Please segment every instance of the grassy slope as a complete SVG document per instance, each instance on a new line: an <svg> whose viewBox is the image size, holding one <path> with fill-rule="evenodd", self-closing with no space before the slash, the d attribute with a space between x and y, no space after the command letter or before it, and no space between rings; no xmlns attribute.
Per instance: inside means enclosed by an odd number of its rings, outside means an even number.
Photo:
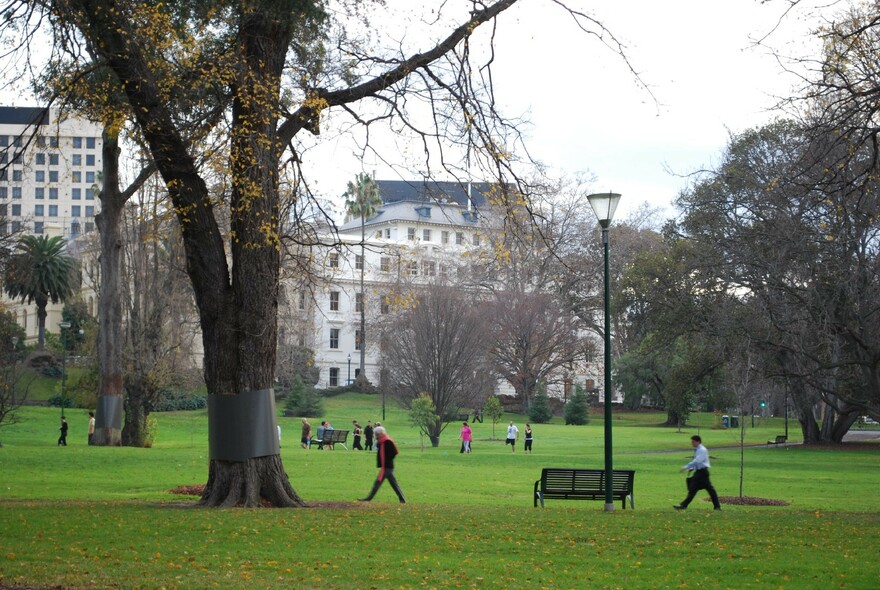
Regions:
<svg viewBox="0 0 880 590"><path fill-rule="evenodd" d="M458 454L457 427L449 426L438 448L421 450L419 437L399 410L389 404L385 424L402 449L397 474L411 504L399 507L390 489L382 489L375 503L306 510L203 510L184 508L192 501L166 493L173 486L205 482L207 469L207 424L204 412L158 414L158 440L154 449L90 448L85 445L86 412L69 410L70 447L56 448L58 409L27 408L21 423L0 432L0 582L104 588L314 587L657 588L875 588L880 564L880 450L845 451L796 447L752 447L745 449L744 494L788 500L787 508L726 507L722 514L713 514L709 503L698 501L684 514L670 509L685 493L679 468L690 456L688 438L697 428L681 432L656 426L663 416L642 414L614 416L615 467L636 469L636 510L602 513L602 502L547 502L546 510L532 509L531 488L543 465L603 467L603 427L599 416L589 426L535 425L535 454L513 453L492 436L492 424L476 424L474 454ZM296 490L309 502L350 502L366 492L375 474L374 457L362 452L302 450L298 445L299 419L281 418L283 461ZM738 432L711 430L712 416L695 417L713 459L713 480L721 495L738 494L740 455ZM327 416L337 428L349 428L352 420L381 419L379 398L348 395L327 400ZM761 420L755 429L746 429L747 442L762 443L783 430L780 420ZM338 542L329 547L315 542L327 531L338 531ZM523 426L523 418L511 415L495 427L500 439L508 418Z"/></svg>

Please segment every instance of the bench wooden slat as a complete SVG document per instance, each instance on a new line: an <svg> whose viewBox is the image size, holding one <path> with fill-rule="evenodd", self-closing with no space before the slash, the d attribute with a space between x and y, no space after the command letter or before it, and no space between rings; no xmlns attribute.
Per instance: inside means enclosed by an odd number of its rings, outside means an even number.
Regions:
<svg viewBox="0 0 880 590"><path fill-rule="evenodd" d="M544 499L573 499L596 500L605 498L605 471L596 469L548 468L543 468L541 479L535 482L534 491L534 507L540 499L543 508ZM634 483L634 470L613 470L612 475L612 497L621 500L624 510L626 506L626 499L629 498L631 505L634 509L633 491Z"/></svg>

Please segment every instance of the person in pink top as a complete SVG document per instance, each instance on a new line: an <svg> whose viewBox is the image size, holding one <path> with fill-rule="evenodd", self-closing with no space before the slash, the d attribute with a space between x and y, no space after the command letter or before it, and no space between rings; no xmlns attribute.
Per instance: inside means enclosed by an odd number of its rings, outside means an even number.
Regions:
<svg viewBox="0 0 880 590"><path fill-rule="evenodd" d="M467 422L465 421L462 427L460 437L462 441L462 453L470 453L471 451L472 431Z"/></svg>

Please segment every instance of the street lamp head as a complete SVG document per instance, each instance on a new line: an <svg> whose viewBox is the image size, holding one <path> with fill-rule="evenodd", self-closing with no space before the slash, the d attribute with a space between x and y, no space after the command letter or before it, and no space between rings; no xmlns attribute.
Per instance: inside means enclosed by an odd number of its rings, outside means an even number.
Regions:
<svg viewBox="0 0 880 590"><path fill-rule="evenodd" d="M58 324L61 329L67 329L71 327L71 323L67 321L63 321Z"/></svg>
<svg viewBox="0 0 880 590"><path fill-rule="evenodd" d="M609 192L610 193L600 193L588 195L587 199L596 215L600 225L603 229L607 229L612 221L615 212L621 198L621 194Z"/></svg>
<svg viewBox="0 0 880 590"><path fill-rule="evenodd" d="M351 356L350 352L347 356L347 360L350 362L352 357Z"/></svg>

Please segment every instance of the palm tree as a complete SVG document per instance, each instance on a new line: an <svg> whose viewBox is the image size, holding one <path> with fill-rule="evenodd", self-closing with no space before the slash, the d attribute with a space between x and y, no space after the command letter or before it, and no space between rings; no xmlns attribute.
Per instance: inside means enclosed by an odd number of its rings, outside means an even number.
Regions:
<svg viewBox="0 0 880 590"><path fill-rule="evenodd" d="M4 290L11 299L19 299L28 304L35 302L37 306L39 331L38 336L38 350L43 351L45 347L45 330L46 308L49 302L56 303L65 301L73 295L75 283L74 276L75 260L64 254L66 243L61 237L26 235L20 239L17 249L8 262L4 282Z"/></svg>
<svg viewBox="0 0 880 590"><path fill-rule="evenodd" d="M364 274L366 265L365 254L365 219L373 216L382 202L377 184L367 173L361 173L355 176L354 182L350 181L347 183L346 198L345 204L348 212L351 216L361 216L361 244L360 295L361 307L360 346L360 362L359 381L366 381L365 366L366 342L365 318L366 302L364 287Z"/></svg>

